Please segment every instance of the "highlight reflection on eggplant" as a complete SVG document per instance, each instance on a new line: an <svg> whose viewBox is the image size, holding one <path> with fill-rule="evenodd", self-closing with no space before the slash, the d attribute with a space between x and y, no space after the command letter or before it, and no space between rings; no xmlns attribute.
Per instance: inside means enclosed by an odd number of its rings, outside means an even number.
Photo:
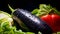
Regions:
<svg viewBox="0 0 60 34"><path fill-rule="evenodd" d="M17 23L21 24L19 23L21 22L25 24L30 30L34 32L38 32L39 31L43 33L41 34L52 34L52 30L51 29L46 23L36 16L31 14L29 11L21 9L17 9L12 13L13 15L13 19L17 20L15 21L20 21ZM19 19L16 19L17 18Z"/></svg>

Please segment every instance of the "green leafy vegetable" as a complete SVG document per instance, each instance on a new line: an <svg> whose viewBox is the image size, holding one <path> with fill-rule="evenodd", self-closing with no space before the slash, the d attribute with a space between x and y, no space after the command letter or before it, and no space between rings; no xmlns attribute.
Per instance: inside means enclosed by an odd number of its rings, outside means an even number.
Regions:
<svg viewBox="0 0 60 34"><path fill-rule="evenodd" d="M57 9L52 7L52 6L44 4L40 4L39 7L39 9L35 9L32 11L32 15L33 14L37 16L41 16L46 14L50 14L48 13L53 12L59 15L60 15L60 13Z"/></svg>
<svg viewBox="0 0 60 34"><path fill-rule="evenodd" d="M16 30L16 27L12 26L10 26L8 21L4 21L3 23L0 19L0 34L35 34L31 32L22 32L22 30Z"/></svg>

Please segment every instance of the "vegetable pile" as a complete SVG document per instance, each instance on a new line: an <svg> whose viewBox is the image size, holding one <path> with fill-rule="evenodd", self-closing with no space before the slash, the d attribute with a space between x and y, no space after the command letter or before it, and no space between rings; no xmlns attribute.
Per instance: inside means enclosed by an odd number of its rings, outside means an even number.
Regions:
<svg viewBox="0 0 60 34"><path fill-rule="evenodd" d="M56 8L53 8L52 6L49 5L46 5L46 4L41 4L39 5L39 9L35 9L32 12L30 12L26 10L20 9L18 8L18 9L13 9L8 4L9 8L12 12L11 15L6 12L3 11L0 11L0 34L51 34L54 33L54 34L58 32L60 32L60 12ZM16 26L15 26L16 24L14 24L14 20L18 23L19 26L22 27L18 31L17 29ZM26 32L23 31L21 30L25 30ZM22 28L22 29L21 29ZM59 33L58 34L59 34Z"/></svg>

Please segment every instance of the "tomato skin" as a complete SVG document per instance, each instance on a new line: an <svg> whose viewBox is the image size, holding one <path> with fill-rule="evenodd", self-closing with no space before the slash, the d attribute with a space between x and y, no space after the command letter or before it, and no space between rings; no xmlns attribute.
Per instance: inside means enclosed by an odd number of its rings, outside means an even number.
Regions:
<svg viewBox="0 0 60 34"><path fill-rule="evenodd" d="M46 15L39 17L44 21L52 28L53 32L57 32L60 31L60 16L56 14L50 14Z"/></svg>

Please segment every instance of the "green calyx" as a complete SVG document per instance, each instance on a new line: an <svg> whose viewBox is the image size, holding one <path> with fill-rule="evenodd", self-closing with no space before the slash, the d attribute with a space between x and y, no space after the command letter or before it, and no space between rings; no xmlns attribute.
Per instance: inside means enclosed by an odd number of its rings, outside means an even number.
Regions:
<svg viewBox="0 0 60 34"><path fill-rule="evenodd" d="M57 14L60 15L60 11L59 13L57 9L52 7L52 6L44 4L40 4L39 7L39 9L35 9L32 11L32 15L33 14L37 16L40 16L48 14L52 12Z"/></svg>
<svg viewBox="0 0 60 34"><path fill-rule="evenodd" d="M15 10L8 4L9 9L12 11L12 14Z"/></svg>

